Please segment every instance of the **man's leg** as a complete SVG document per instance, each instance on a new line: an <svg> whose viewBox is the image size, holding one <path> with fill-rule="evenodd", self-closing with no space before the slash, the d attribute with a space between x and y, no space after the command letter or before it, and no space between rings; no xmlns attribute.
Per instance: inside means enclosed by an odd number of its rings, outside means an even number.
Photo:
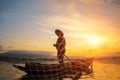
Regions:
<svg viewBox="0 0 120 80"><path fill-rule="evenodd" d="M57 56L59 63L62 64L63 62L63 61L65 50L61 51L63 52L59 51L58 50Z"/></svg>
<svg viewBox="0 0 120 80"><path fill-rule="evenodd" d="M58 60L61 65L63 62L63 55L62 54L58 54Z"/></svg>
<svg viewBox="0 0 120 80"><path fill-rule="evenodd" d="M57 52L57 57L59 64L61 63L60 59L62 58L60 58L61 54L60 56L60 51Z"/></svg>

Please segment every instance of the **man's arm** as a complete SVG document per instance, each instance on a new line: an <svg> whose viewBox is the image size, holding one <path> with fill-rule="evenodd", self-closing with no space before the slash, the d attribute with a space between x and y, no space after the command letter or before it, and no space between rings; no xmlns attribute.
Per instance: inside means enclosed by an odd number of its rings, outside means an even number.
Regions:
<svg viewBox="0 0 120 80"><path fill-rule="evenodd" d="M61 40L63 39L59 38L58 38L56 42L57 43L52 45L57 48L61 43Z"/></svg>

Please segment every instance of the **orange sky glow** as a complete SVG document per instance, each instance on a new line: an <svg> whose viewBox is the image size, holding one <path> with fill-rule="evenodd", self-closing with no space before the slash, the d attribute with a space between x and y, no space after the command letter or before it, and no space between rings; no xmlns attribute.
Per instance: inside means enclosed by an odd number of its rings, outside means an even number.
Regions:
<svg viewBox="0 0 120 80"><path fill-rule="evenodd" d="M64 33L67 44L66 47L66 55L73 56L82 56L80 55L87 56L99 56L106 55L102 53L113 52L120 52L120 42L119 44L120 38L120 15L119 17L120 11L120 5L119 7L120 1L118 0L67 0L55 0L51 1L40 0L36 1L23 2L21 1L19 2L7 3L1 2L5 5L0 5L2 6L0 14L1 14L1 18L0 31L0 39L1 37L0 46L0 50L30 50L51 51L56 53L56 49L53 46L57 39L57 37L54 32L55 29L61 29ZM10 6L11 7L6 7L6 6Z"/></svg>

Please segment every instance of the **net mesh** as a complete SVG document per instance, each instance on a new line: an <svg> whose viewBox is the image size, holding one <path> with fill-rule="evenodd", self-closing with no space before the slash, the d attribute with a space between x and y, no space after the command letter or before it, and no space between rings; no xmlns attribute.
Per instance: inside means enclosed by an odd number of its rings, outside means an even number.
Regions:
<svg viewBox="0 0 120 80"><path fill-rule="evenodd" d="M22 71L25 72L25 76L24 74L22 78L24 80L29 80L27 79L34 80L38 80L36 79L41 80L65 80L66 78L69 79L67 78L71 79L76 80L80 79L81 76L86 74L90 74L92 72L90 64L91 66L93 59L91 58L88 59L88 58L85 59L78 59L70 61L64 61L64 63L63 64L59 64L57 60L53 61L44 62L40 61L43 63L39 63L41 62L37 60L38 61L28 61L24 63L26 64L22 66L20 65L13 65L13 66Z"/></svg>

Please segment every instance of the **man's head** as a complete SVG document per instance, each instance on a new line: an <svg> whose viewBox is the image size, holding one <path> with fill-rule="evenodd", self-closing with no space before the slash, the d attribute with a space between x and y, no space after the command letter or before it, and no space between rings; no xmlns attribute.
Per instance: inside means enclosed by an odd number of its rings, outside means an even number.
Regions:
<svg viewBox="0 0 120 80"><path fill-rule="evenodd" d="M61 30L57 29L56 28L55 33L58 37L63 36L64 36L63 32Z"/></svg>

